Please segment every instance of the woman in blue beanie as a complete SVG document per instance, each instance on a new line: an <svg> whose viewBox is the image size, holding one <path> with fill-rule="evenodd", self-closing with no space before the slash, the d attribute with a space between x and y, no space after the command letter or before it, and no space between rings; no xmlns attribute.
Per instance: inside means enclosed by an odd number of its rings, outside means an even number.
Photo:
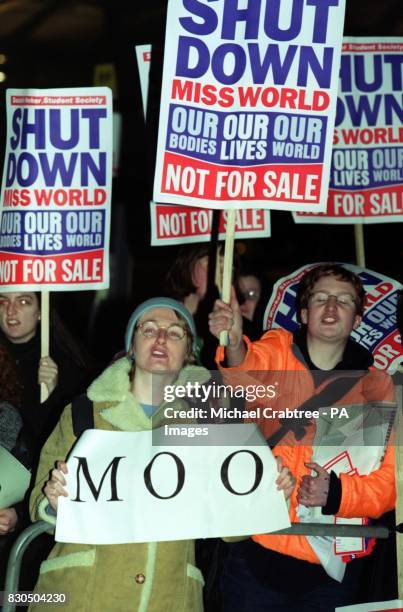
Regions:
<svg viewBox="0 0 403 612"><path fill-rule="evenodd" d="M56 543L48 559L42 564L36 590L40 592L62 592L68 595L70 609L76 612L98 610L124 610L159 611L166 607L185 612L195 612L202 609L202 576L194 564L194 541L168 542L97 546ZM154 298L143 303L134 311L128 323L125 338L126 355L109 366L88 388L87 396L93 403L94 427L98 429L128 431L142 431L161 426L163 419L163 389L166 384L182 384L189 381L203 383L209 378L208 370L191 365L195 330L192 317L185 307L178 302L164 298ZM58 496L67 495L64 477L68 469L64 461L75 441L70 404L64 411L59 423L43 448L39 465L36 484L31 497L32 520L43 519L55 522L49 514L51 507L56 513ZM48 474L57 461L57 469L53 469L49 481Z"/></svg>
<svg viewBox="0 0 403 612"><path fill-rule="evenodd" d="M36 591L67 593L70 609L79 612L98 610L112 611L133 610L140 612L156 612L167 610L178 612L196 612L202 610L202 575L194 563L194 541L181 541L93 546L61 543L56 544L49 557L42 565ZM167 298L153 298L140 305L133 313L128 323L125 338L126 355L109 366L91 385L87 391L88 398L93 402L93 419L95 429L133 431L149 430L164 424L164 406L163 397L165 385L183 385L190 382L203 384L211 376L204 368L192 365L195 333L193 318L183 304ZM33 520L56 521L49 515L57 512L58 496L68 496L65 486L66 463L59 460L67 456L76 439L73 432L71 406L67 406L58 425L43 448L38 471L36 484L31 497L31 514ZM282 489L289 489L292 478L284 467L278 479ZM52 470L50 480L47 475L56 463L57 468ZM30 609L40 609L40 604Z"/></svg>

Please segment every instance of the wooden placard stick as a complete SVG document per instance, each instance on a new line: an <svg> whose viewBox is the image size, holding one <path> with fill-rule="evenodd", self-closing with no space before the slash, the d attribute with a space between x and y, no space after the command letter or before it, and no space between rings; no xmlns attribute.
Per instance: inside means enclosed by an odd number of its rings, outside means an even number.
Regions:
<svg viewBox="0 0 403 612"><path fill-rule="evenodd" d="M235 231L236 217L236 209L232 209L228 211L226 229L226 233L224 257L223 280L222 293L222 300L226 303L230 304L232 279L233 258ZM228 346L229 340L229 336L227 331L222 331L220 334L220 346Z"/></svg>
<svg viewBox="0 0 403 612"><path fill-rule="evenodd" d="M215 284L219 291L220 295L222 295L223 272L223 262L221 254L221 248L220 244L217 244L216 254L215 273Z"/></svg>
<svg viewBox="0 0 403 612"><path fill-rule="evenodd" d="M41 358L49 356L49 329L50 325L49 320L49 295L50 295L48 291L42 291L41 294ZM48 390L47 386L43 383L41 383L40 394L40 400L42 404L48 397Z"/></svg>
<svg viewBox="0 0 403 612"><path fill-rule="evenodd" d="M365 255L364 232L364 228L363 224L356 224L354 227L355 242L356 260L357 266L365 268Z"/></svg>
<svg viewBox="0 0 403 612"><path fill-rule="evenodd" d="M219 227L221 210L212 210L211 233L208 254L208 266L207 289L207 295L216 298L216 291L215 287L217 286L217 274L219 274L219 270L217 268L217 253L219 249Z"/></svg>

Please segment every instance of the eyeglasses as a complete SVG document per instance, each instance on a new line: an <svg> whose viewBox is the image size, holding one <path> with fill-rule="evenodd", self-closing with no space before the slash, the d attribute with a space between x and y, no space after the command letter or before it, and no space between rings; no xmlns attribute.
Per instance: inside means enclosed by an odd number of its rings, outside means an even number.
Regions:
<svg viewBox="0 0 403 612"><path fill-rule="evenodd" d="M157 338L159 334L160 330L164 330L165 333L168 339L174 341L179 341L183 339L188 332L185 328L178 324L174 323L167 326L161 325L154 321L145 321L145 322L138 324L136 328L144 337L149 338Z"/></svg>
<svg viewBox="0 0 403 612"><path fill-rule="evenodd" d="M347 293L336 295L325 293L327 292L319 291L310 294L309 299L310 303L318 306L322 306L328 303L331 298L334 298L338 306L344 308L350 309L356 307L356 302L354 298L351 294Z"/></svg>

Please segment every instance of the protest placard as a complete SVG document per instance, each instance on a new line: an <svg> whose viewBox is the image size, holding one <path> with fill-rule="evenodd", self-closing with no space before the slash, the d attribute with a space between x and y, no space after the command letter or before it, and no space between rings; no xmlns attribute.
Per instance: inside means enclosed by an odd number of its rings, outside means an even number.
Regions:
<svg viewBox="0 0 403 612"><path fill-rule="evenodd" d="M245 430L245 444L222 446L174 446L155 443L159 431L123 432L92 430L85 431L69 456L67 482L68 498L59 497L56 533L56 541L99 544L162 541L250 534L274 531L290 526L287 508L283 492L277 490L275 482L278 476L277 466L270 450L254 424L242 425L209 425L209 438L214 438L218 428L219 439L240 440L239 429ZM161 441L165 434L161 430Z"/></svg>
<svg viewBox="0 0 403 612"><path fill-rule="evenodd" d="M7 138L1 195L0 240L0 284L9 290L70 290L107 288L109 283L109 235L112 168L112 99L110 89L98 88L35 90L7 90Z"/></svg>
<svg viewBox="0 0 403 612"><path fill-rule="evenodd" d="M340 74L338 100L334 137L328 206L327 212L318 214L294 213L294 220L298 223L317 223L342 224L396 222L403 221L403 127L402 82L403 38L344 38Z"/></svg>
<svg viewBox="0 0 403 612"><path fill-rule="evenodd" d="M240 10L234 2L200 3L169 0L168 8L157 158L154 188L154 201L215 208L264 207L282 210L324 211L326 206L344 14L344 1L302 3L256 3Z"/></svg>
<svg viewBox="0 0 403 612"><path fill-rule="evenodd" d="M135 47L136 51L136 55L139 74L141 94L142 94L142 100L144 116L146 117L147 111L148 94L149 84L149 75L151 59L151 54L152 48L151 44L146 44L144 45L138 45Z"/></svg>
<svg viewBox="0 0 403 612"><path fill-rule="evenodd" d="M403 609L403 600L398 600L394 600L379 602L380 601L369 603L361 604L357 604L349 606L337 607L334 612L397 612Z"/></svg>
<svg viewBox="0 0 403 612"><path fill-rule="evenodd" d="M93 82L94 86L102 86L109 87L112 91L114 101L117 97L117 92L118 88L116 70L114 64L110 63L104 63L102 64L97 64L94 68L94 77ZM112 174L113 178L118 177L119 172L121 144L122 122L122 116L120 112L113 112L113 165Z"/></svg>
<svg viewBox="0 0 403 612"><path fill-rule="evenodd" d="M31 479L31 475L28 469L19 461L5 448L0 445L0 508L7 508L12 506L23 499L29 485Z"/></svg>
<svg viewBox="0 0 403 612"><path fill-rule="evenodd" d="M399 363L403 361L403 355L396 320L396 308L399 292L402 288L402 284L377 272L349 264L341 264L358 275L362 282L366 293L366 305L362 322L358 328L351 333L351 337L371 352L374 358L374 365L381 370L395 371ZM300 268L291 274L278 280L275 285L264 315L263 325L264 329L283 328L292 332L296 330L298 326L295 300L298 284L302 276L317 264L310 264Z"/></svg>
<svg viewBox="0 0 403 612"><path fill-rule="evenodd" d="M205 242L211 239L212 210L185 206L151 203L151 246ZM270 210L254 209L239 209L236 214L235 238L240 239L269 237L271 235ZM218 240L224 240L227 222L227 211L222 211L220 215Z"/></svg>
<svg viewBox="0 0 403 612"><path fill-rule="evenodd" d="M211 237L212 214L209 209L196 208L150 202L151 228L151 246L162 246L166 245L196 243L209 241ZM271 235L270 216L269 210L245 209L242 214L238 214L235 233L235 239L268 237ZM140 45L136 47L136 52L140 81L144 114L146 114L148 96L149 74L152 45ZM220 218L219 239L225 240L226 216L222 214Z"/></svg>

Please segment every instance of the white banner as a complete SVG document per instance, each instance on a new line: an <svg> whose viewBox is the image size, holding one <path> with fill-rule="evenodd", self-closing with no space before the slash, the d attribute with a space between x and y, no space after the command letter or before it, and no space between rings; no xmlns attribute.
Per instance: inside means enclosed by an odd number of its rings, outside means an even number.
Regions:
<svg viewBox="0 0 403 612"><path fill-rule="evenodd" d="M152 48L151 44L146 44L144 45L139 45L135 47L139 73L141 91L144 116L146 116L148 97L149 76L151 57L151 52Z"/></svg>
<svg viewBox="0 0 403 612"><path fill-rule="evenodd" d="M275 460L255 424L242 425L217 425L209 426L205 445L177 446L156 444L156 439L163 440L166 429L135 433L89 430L84 433L70 454L68 463L67 487L69 498L59 497L56 531L56 541L99 544L161 541L243 535L276 531L290 526L284 494L277 490L275 483L278 473ZM214 440L240 440L239 428L243 428L245 444L213 446Z"/></svg>

